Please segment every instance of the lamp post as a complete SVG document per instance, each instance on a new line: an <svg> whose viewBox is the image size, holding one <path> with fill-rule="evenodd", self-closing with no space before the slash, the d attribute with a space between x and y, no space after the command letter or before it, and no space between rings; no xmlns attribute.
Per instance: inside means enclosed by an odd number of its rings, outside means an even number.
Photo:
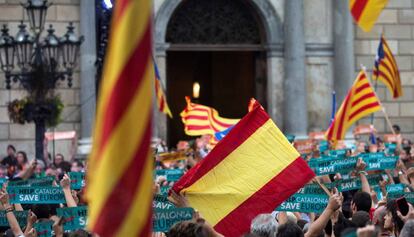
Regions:
<svg viewBox="0 0 414 237"><path fill-rule="evenodd" d="M83 36L77 37L74 32L74 26L70 22L65 34L59 38L55 35L55 31L51 24L47 30L47 34L42 40L40 36L44 30L45 21L48 7L52 4L45 0L27 0L27 2L22 4L27 14L29 22L31 34L26 30L26 26L22 21L19 26L19 30L15 37L10 36L8 27L4 24L1 30L0 41L0 62L1 70L5 73L6 83L6 88L11 90L11 82L15 83L19 82L24 89L28 92L29 97L33 102L30 111L31 121L34 121L36 133L36 159L43 159L43 145L44 135L46 128L46 118L49 116L48 107L46 100L56 87L56 83L60 80L67 80L68 87L72 87L72 77L79 52L80 45L83 41Z"/></svg>

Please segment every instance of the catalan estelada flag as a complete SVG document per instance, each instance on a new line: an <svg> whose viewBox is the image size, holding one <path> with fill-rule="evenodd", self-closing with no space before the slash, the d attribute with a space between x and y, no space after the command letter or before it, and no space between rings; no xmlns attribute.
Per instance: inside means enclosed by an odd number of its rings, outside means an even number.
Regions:
<svg viewBox="0 0 414 237"><path fill-rule="evenodd" d="M167 101L162 85L159 73L158 68L154 60L155 81L155 92L157 100L159 111L167 115L171 118L172 118L172 114L168 105Z"/></svg>
<svg viewBox="0 0 414 237"><path fill-rule="evenodd" d="M363 31L368 32L371 30L380 14L388 2L388 0L349 0L349 7L352 15L355 21L358 25Z"/></svg>
<svg viewBox="0 0 414 237"><path fill-rule="evenodd" d="M236 124L240 119L229 119L220 117L217 111L210 107L194 103L192 103L189 97L186 97L187 106L181 113L182 121L184 124L185 133L190 136L197 136L201 135L210 134L214 136L215 133L225 130Z"/></svg>
<svg viewBox="0 0 414 237"><path fill-rule="evenodd" d="M152 186L153 158L150 149L150 143L152 123L152 102L154 87L154 72L152 56L152 1L144 0L118 0L115 5L107 54L100 91L96 120L94 131L92 151L89 158L86 192L88 203L88 228L101 236L149 236L152 230Z"/></svg>
<svg viewBox="0 0 414 237"><path fill-rule="evenodd" d="M397 98L403 95L399 72L396 61L384 37L382 35L380 41L378 48L373 75L373 79L382 81L385 84L392 94L393 98Z"/></svg>
<svg viewBox="0 0 414 237"><path fill-rule="evenodd" d="M219 232L225 236L240 236L244 233L249 231L251 220L259 214L264 213L271 213L281 203L312 179L315 175L300 155L288 141L259 104L241 120L234 127L201 162L187 172L172 188L175 192L184 194L188 199L191 206L199 211L201 215Z"/></svg>
<svg viewBox="0 0 414 237"><path fill-rule="evenodd" d="M337 112L326 133L327 140L334 141L343 140L346 132L352 124L363 117L380 110L381 106L380 102L371 86L369 81L364 71L361 71L358 75L341 106Z"/></svg>

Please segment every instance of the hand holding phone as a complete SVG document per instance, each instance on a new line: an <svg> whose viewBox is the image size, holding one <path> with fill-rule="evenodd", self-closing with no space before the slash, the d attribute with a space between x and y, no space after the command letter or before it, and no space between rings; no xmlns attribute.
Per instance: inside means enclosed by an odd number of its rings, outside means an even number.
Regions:
<svg viewBox="0 0 414 237"><path fill-rule="evenodd" d="M405 197L401 197L396 200L397 206L397 208L403 216L406 216L407 215L409 210L409 206L407 202Z"/></svg>

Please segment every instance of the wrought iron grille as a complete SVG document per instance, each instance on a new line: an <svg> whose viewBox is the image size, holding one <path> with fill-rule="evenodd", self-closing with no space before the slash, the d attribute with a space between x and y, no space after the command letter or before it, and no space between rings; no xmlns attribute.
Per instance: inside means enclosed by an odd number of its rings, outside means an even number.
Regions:
<svg viewBox="0 0 414 237"><path fill-rule="evenodd" d="M247 1L243 0L184 0L178 7L173 14L169 22L166 37L167 42L175 44L260 44L262 41L259 19L254 15L254 11Z"/></svg>

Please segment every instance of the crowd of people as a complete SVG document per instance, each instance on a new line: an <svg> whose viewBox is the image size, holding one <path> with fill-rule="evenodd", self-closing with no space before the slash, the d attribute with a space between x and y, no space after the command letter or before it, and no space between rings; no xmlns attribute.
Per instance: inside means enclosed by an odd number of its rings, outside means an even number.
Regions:
<svg viewBox="0 0 414 237"><path fill-rule="evenodd" d="M388 145L380 135L374 139L363 139L357 136L353 148L348 149L345 157L357 157L362 154L383 152L388 156L398 156L394 169L382 171L366 171L367 164L360 158L353 171L345 175L340 173L321 176L316 176L320 183L327 184L342 179L344 175L350 178L359 178L361 183L361 189L340 192L335 187L330 190L328 205L321 214L280 211L259 214L251 223L250 232L243 236L256 237L335 236L374 236L401 237L414 236L414 210L412 201L401 197L396 198L388 197L386 185L397 184L404 184L404 192L414 192L414 144L408 139L399 134L400 130L399 126L393 126L397 133L397 139L394 143L395 149L387 149ZM187 151L185 159L163 162L163 156L157 155L156 169L181 169L188 170L205 157L210 149L208 139L200 138L191 142L181 142L177 147L177 151ZM193 220L184 221L174 224L169 231L164 233L154 232L153 236L183 237L202 236L223 236L214 230L202 217L202 213L196 213ZM184 195L170 192L169 200L177 207L191 207ZM159 193L163 186L173 186L174 182L168 182L162 177L157 177L154 182L154 192ZM316 145L314 151L310 154L304 154L303 158L307 160L316 159L323 154ZM369 184L367 177L373 174L379 174L383 176L377 185ZM162 142L154 142L154 148L159 147ZM402 210L403 203L407 203L407 210ZM383 195L378 195L378 189Z"/></svg>
<svg viewBox="0 0 414 237"><path fill-rule="evenodd" d="M83 161L70 158L66 160L62 154L57 154L53 157L46 152L43 159L29 159L25 151L17 151L13 145L7 145L7 156L3 157L0 163L0 179L3 180L3 186L0 191L0 210L4 211L9 226L0 226L0 232L5 236L39 236L35 228L36 223L49 222L53 223L52 230L53 236L91 236L91 234L81 228L75 231L64 231L63 226L65 219L57 216L57 208L70 207L76 207L86 205L82 197L82 189L78 190L71 189L71 181L68 175L71 172L86 172L86 167ZM10 196L7 191L7 186L17 181L44 178L47 177L52 177L52 186L61 186L66 202L59 204L19 204L10 202ZM14 211L24 211L28 211L26 225L20 225Z"/></svg>

